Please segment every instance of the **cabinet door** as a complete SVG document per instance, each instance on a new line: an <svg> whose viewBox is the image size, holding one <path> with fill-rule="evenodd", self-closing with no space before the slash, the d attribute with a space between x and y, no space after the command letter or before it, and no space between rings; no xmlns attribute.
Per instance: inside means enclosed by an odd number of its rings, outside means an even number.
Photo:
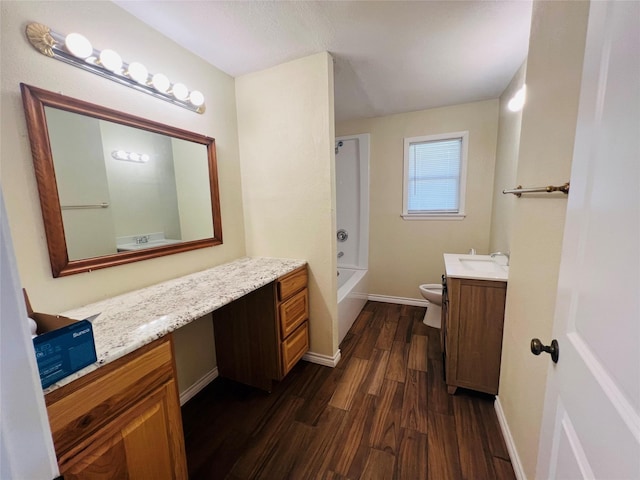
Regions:
<svg viewBox="0 0 640 480"><path fill-rule="evenodd" d="M499 379L506 284L502 282L487 281L485 280L449 279L449 308L447 330L447 383L452 394L457 386L493 394L497 394Z"/></svg>
<svg viewBox="0 0 640 480"><path fill-rule="evenodd" d="M60 470L66 480L75 479L152 479L156 480L186 478L186 467L180 456L175 454L175 443L172 439L172 416L176 407L170 400L176 385L171 381L121 415L115 420L80 445L66 463L60 465Z"/></svg>

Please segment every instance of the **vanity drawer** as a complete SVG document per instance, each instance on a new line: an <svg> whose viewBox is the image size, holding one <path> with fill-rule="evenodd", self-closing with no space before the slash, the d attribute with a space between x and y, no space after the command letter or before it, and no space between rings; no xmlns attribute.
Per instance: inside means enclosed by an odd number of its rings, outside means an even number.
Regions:
<svg viewBox="0 0 640 480"><path fill-rule="evenodd" d="M277 283L277 287L278 301L285 300L293 294L307 285L308 279L306 265L279 279Z"/></svg>
<svg viewBox="0 0 640 480"><path fill-rule="evenodd" d="M280 304L279 309L281 336L282 340L286 338L303 322L308 319L309 310L308 307L308 290L305 288L292 297Z"/></svg>
<svg viewBox="0 0 640 480"><path fill-rule="evenodd" d="M286 375L289 371L307 351L309 347L308 322L305 321L298 329L282 342L281 348L282 354L282 366L283 370L282 375Z"/></svg>

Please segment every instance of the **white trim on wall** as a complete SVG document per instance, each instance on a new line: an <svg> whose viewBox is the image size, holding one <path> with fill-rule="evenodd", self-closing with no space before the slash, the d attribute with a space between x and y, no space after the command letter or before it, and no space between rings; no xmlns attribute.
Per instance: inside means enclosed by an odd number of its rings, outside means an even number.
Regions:
<svg viewBox="0 0 640 480"><path fill-rule="evenodd" d="M527 480L514 440L512 436L503 410L498 396L496 396L494 406L505 443L507 447L516 478L519 480Z"/></svg>
<svg viewBox="0 0 640 480"><path fill-rule="evenodd" d="M341 358L341 352L339 348L333 356L324 355L309 351L301 358L304 360L313 363L334 368L339 362Z"/></svg>
<svg viewBox="0 0 640 480"><path fill-rule="evenodd" d="M180 405L182 406L194 397L208 385L219 376L218 367L214 367L211 371L208 372L192 385L182 392L180 394ZM332 356L325 355L312 352L308 352L301 358L304 360L313 363L335 368L341 359L341 351L338 349L336 353Z"/></svg>
<svg viewBox="0 0 640 480"><path fill-rule="evenodd" d="M219 376L219 372L217 367L215 367L207 373L192 385L185 390L184 392L180 393L180 405L182 406L195 396L209 384Z"/></svg>
<svg viewBox="0 0 640 480"><path fill-rule="evenodd" d="M423 299L418 299L402 297L389 296L373 294L369 294L367 298L371 301L398 304L423 307L427 308L428 302Z"/></svg>

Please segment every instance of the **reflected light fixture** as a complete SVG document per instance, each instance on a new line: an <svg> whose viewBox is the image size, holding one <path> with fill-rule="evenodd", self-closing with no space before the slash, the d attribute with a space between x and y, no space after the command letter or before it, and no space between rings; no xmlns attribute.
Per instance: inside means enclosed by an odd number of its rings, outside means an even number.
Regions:
<svg viewBox="0 0 640 480"><path fill-rule="evenodd" d="M133 152L129 152L122 150L114 150L111 155L114 159L124 161L128 161L138 163L146 163L150 160L150 156L147 154L142 154Z"/></svg>
<svg viewBox="0 0 640 480"><path fill-rule="evenodd" d="M523 85L514 95L509 101L507 106L509 110L513 112L517 112L521 110L524 106L526 98L526 85Z"/></svg>
<svg viewBox="0 0 640 480"><path fill-rule="evenodd" d="M189 91L185 85L179 82L171 83L167 76L161 73L151 74L143 64L138 62L125 63L117 52L110 49L96 50L88 39L79 33L71 33L65 36L50 30L47 26L37 23L32 23L26 26L26 34L29 41L39 52L45 55L94 73L137 90L198 113L203 113L205 109L204 98L203 94L197 90Z"/></svg>

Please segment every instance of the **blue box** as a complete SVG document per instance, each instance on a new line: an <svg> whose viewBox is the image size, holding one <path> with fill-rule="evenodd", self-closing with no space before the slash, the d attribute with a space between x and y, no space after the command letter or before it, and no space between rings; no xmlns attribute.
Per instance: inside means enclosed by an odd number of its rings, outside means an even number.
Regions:
<svg viewBox="0 0 640 480"><path fill-rule="evenodd" d="M81 320L37 336L33 340L42 387L45 388L65 377L97 361L92 325L88 320Z"/></svg>
<svg viewBox="0 0 640 480"><path fill-rule="evenodd" d="M92 324L87 320L78 321L62 316L34 312L30 303L27 292L23 289L24 298L28 316L36 322L38 336L34 337L33 341L38 369L42 387L45 388L65 377L97 361Z"/></svg>

